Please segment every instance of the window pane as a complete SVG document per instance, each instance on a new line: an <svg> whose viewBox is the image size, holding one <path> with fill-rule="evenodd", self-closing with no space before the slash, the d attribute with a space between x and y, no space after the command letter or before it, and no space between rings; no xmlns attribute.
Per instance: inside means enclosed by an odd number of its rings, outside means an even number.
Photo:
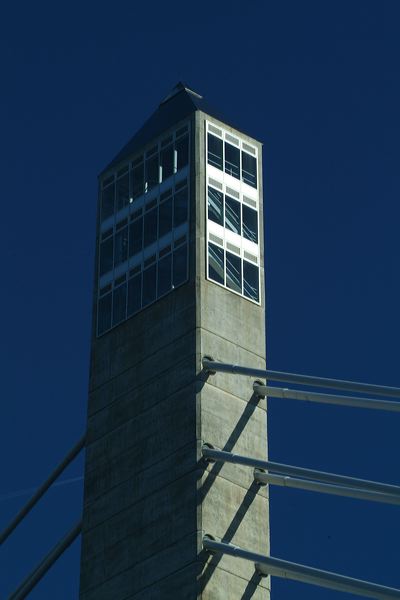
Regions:
<svg viewBox="0 0 400 600"><path fill-rule="evenodd" d="M172 230L172 196L166 201L159 205L159 239L164 235Z"/></svg>
<svg viewBox="0 0 400 600"><path fill-rule="evenodd" d="M171 277L172 256L170 253L169 255L158 261L158 289L157 293L159 297L170 291L172 286Z"/></svg>
<svg viewBox="0 0 400 600"><path fill-rule="evenodd" d="M223 193L213 188L208 187L208 219L220 225L223 225Z"/></svg>
<svg viewBox="0 0 400 600"><path fill-rule="evenodd" d="M186 137L181 138L175 142L175 147L177 154L177 171L184 167L188 164L188 136L184 136Z"/></svg>
<svg viewBox="0 0 400 600"><path fill-rule="evenodd" d="M188 189L187 187L174 194L174 228L181 224L187 221L188 205Z"/></svg>
<svg viewBox="0 0 400 600"><path fill-rule="evenodd" d="M176 287L183 283L187 280L187 243L174 251L173 256L173 287Z"/></svg>
<svg viewBox="0 0 400 600"><path fill-rule="evenodd" d="M242 263L241 258L233 254L226 252L226 286L231 289L239 293L242 293Z"/></svg>
<svg viewBox="0 0 400 600"><path fill-rule="evenodd" d="M155 300L156 296L156 263L151 266L143 272L143 307L151 303Z"/></svg>
<svg viewBox="0 0 400 600"><path fill-rule="evenodd" d="M131 186L133 199L143 194L144 190L144 162L138 165L133 168L131 173L132 181Z"/></svg>
<svg viewBox="0 0 400 600"><path fill-rule="evenodd" d="M154 208L145 214L144 219L144 247L149 245L156 241L157 237L157 208Z"/></svg>
<svg viewBox="0 0 400 600"><path fill-rule="evenodd" d="M140 273L128 281L128 304L127 309L128 317L132 315L141 309L142 282L142 273Z"/></svg>
<svg viewBox="0 0 400 600"><path fill-rule="evenodd" d="M208 163L215 167L222 170L223 168L223 141L219 138L212 135L208 132Z"/></svg>
<svg viewBox="0 0 400 600"><path fill-rule="evenodd" d="M148 191L155 187L159 182L159 170L158 153L146 160L146 175L145 179L146 183L146 191Z"/></svg>
<svg viewBox="0 0 400 600"><path fill-rule="evenodd" d="M125 282L124 284L115 289L113 293L113 326L125 320L126 316L126 295L127 287Z"/></svg>
<svg viewBox="0 0 400 600"><path fill-rule="evenodd" d="M102 222L109 217L114 213L114 184L113 184L102 190L101 216Z"/></svg>
<svg viewBox="0 0 400 600"><path fill-rule="evenodd" d="M114 265L116 266L127 260L128 254L128 227L124 227L124 228L116 233L115 240Z"/></svg>
<svg viewBox="0 0 400 600"><path fill-rule="evenodd" d="M257 163L256 158L242 151L242 178L244 182L255 188L257 187Z"/></svg>
<svg viewBox="0 0 400 600"><path fill-rule="evenodd" d="M172 143L171 145L167 147L161 151L161 157L162 177L162 181L166 180L169 177L173 174L174 158L174 151Z"/></svg>
<svg viewBox="0 0 400 600"><path fill-rule="evenodd" d="M100 276L106 273L111 270L112 270L113 266L113 237L112 237L101 243L100 248Z"/></svg>
<svg viewBox="0 0 400 600"><path fill-rule="evenodd" d="M225 172L229 174L238 179L240 179L240 152L239 148L225 142Z"/></svg>
<svg viewBox="0 0 400 600"><path fill-rule="evenodd" d="M258 243L258 218L257 211L243 205L243 237L253 242Z"/></svg>
<svg viewBox="0 0 400 600"><path fill-rule="evenodd" d="M129 174L127 173L123 177L119 178L116 183L116 184L117 211L123 208L129 204Z"/></svg>
<svg viewBox="0 0 400 600"><path fill-rule="evenodd" d="M111 316L112 298L112 294L110 293L100 299L98 303L98 335L99 335L111 328Z"/></svg>
<svg viewBox="0 0 400 600"><path fill-rule="evenodd" d="M259 301L259 274L258 267L246 261L243 261L243 270L244 292L245 296L254 300Z"/></svg>
<svg viewBox="0 0 400 600"><path fill-rule="evenodd" d="M141 217L130 224L129 231L129 256L133 256L142 250L142 243L143 235L142 231L143 227L143 217Z"/></svg>
<svg viewBox="0 0 400 600"><path fill-rule="evenodd" d="M228 196L225 196L225 227L231 231L241 236L241 222L240 207L240 203L234 199Z"/></svg>
<svg viewBox="0 0 400 600"><path fill-rule="evenodd" d="M208 272L209 278L219 283L224 284L224 250L221 248L209 242L208 247L208 255L209 265Z"/></svg>

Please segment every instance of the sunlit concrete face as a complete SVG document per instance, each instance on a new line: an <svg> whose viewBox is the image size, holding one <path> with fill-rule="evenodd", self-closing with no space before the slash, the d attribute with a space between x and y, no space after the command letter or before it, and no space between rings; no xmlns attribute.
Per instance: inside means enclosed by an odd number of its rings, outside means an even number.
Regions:
<svg viewBox="0 0 400 600"><path fill-rule="evenodd" d="M205 376L200 362L204 354L225 362L265 367L265 303L263 264L261 144L197 109L156 138L160 152L162 139L167 139L183 126L188 128L189 151L185 177L176 172L169 175L173 199L176 184L186 177L188 194L186 234L187 278L164 294L158 295L158 273L164 241L156 235L155 299L121 320L99 334L97 316L101 286L110 284L100 277L97 253L90 382L80 600L125 599L221 599L268 598L269 578L258 579L251 564L229 557L208 556L201 548L204 532L261 553L269 552L268 488L255 486L251 470L240 466L203 463L201 449L203 442L250 456L267 458L266 404L252 395L252 379L223 374ZM243 192L250 185L240 179L242 161L235 152L222 155L239 168L239 183L227 187L239 192L240 231L231 231L224 221L222 226L227 232L209 226L207 128L210 124L226 134L256 150L256 189L244 196L257 201L257 243L243 235ZM209 275L209 232L222 236L224 282L217 282ZM249 298L244 292L244 262L250 262L243 252L251 250L258 277L258 297ZM143 217L148 204L157 198L156 208L160 212L163 180L160 174L158 182L148 193L143 187ZM240 282L232 276L228 242L239 248ZM223 195L232 175L222 170L214 179L222 184ZM132 259L139 264L138 253L128 256L126 270L128 289ZM140 263L142 274L146 269L146 246L142 242ZM102 243L102 213L98 218L98 249ZM113 263L112 295L118 274ZM173 256L175 239L172 225L170 243ZM117 233L117 217L113 216L113 238ZM125 160L133 170L134 155ZM223 211L231 207L223 196ZM133 211L128 200L128 222ZM147 193L155 195L148 202Z"/></svg>

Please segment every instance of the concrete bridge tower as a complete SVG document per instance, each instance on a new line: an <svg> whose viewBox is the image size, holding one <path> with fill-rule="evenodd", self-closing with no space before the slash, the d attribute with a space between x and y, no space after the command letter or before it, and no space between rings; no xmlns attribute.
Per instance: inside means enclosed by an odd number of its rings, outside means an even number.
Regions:
<svg viewBox="0 0 400 600"><path fill-rule="evenodd" d="M251 564L228 556L210 556L201 547L204 532L263 554L269 554L269 524L267 488L256 487L251 469L231 464L205 464L200 453L203 443L265 460L267 449L266 404L252 395L252 379L220 373L207 377L202 370L202 357L210 356L219 361L265 368L265 296L263 260L262 149L260 142L228 123L196 93L180 82L140 129L100 175L94 299L81 567L80 600L268 600L269 578L260 579Z"/></svg>

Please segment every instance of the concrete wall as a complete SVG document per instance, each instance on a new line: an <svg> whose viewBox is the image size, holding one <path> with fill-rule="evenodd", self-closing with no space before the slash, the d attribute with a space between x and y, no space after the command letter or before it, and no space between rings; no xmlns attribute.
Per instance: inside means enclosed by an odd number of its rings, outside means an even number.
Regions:
<svg viewBox="0 0 400 600"><path fill-rule="evenodd" d="M190 240L190 281L98 339L93 336L88 414L88 440L86 460L84 521L82 543L80 600L139 600L168 599L239 600L268 598L269 579L256 578L252 565L229 557L210 557L202 551L202 535L207 533L256 551L268 553L268 505L267 488L259 488L253 484L251 470L233 465L207 465L200 459L203 440L225 449L266 458L266 406L252 396L252 379L221 374L205 377L200 360L206 353L220 360L261 367L265 365L264 309L205 280L205 218L204 115L197 112L192 121L192 158Z"/></svg>

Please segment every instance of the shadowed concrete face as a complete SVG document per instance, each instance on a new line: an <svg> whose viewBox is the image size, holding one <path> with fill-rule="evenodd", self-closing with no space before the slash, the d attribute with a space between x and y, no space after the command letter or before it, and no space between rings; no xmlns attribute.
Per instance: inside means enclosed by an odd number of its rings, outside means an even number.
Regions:
<svg viewBox="0 0 400 600"><path fill-rule="evenodd" d="M265 459L267 455L266 403L253 395L251 378L225 374L205 375L200 359L207 354L220 361L265 368L265 304L263 278L262 201L259 206L261 274L261 304L256 304L206 279L207 230L206 225L206 119L258 147L258 192L262 199L261 145L203 113L197 108L190 116L191 153L190 162L189 281L99 338L93 332L88 415L88 441L86 459L84 519L83 523L80 600L135 600L164 599L242 600L268 598L270 580L256 575L253 565L229 556L211 556L202 549L202 538L205 533L263 554L269 554L268 489L255 485L251 469L233 464L208 464L202 459L201 448L205 441L225 450ZM96 314L97 283L94 305Z"/></svg>

